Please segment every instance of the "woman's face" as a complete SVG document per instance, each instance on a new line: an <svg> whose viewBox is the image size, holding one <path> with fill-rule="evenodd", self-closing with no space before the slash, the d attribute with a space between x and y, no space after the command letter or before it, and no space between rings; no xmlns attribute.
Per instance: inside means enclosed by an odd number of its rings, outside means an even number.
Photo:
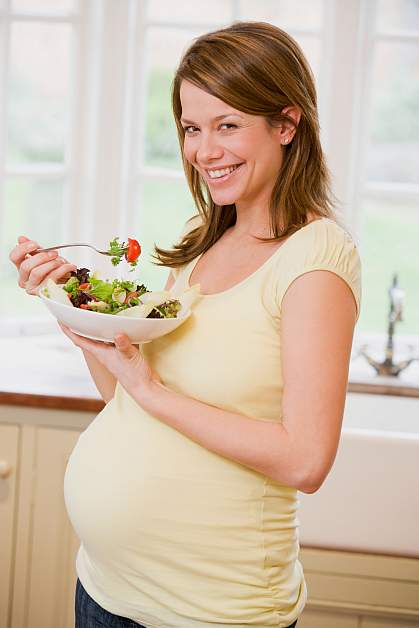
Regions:
<svg viewBox="0 0 419 628"><path fill-rule="evenodd" d="M236 207L252 207L269 204L269 198L282 163L282 144L287 137L291 138L291 129L269 127L265 117L245 114L183 79L180 89L180 94L182 109L182 125L185 131L184 146L184 156L202 176L206 181L214 203L219 205L236 204Z"/></svg>

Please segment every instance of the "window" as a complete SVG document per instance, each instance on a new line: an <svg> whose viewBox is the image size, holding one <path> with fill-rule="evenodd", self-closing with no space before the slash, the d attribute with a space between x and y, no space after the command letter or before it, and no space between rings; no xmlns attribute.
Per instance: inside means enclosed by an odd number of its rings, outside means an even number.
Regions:
<svg viewBox="0 0 419 628"><path fill-rule="evenodd" d="M4 2L0 22L2 48L0 55L3 100L0 106L0 141L4 148L0 152L3 156L0 166L0 193L2 198L0 218L1 271L0 276L2 286L1 315L25 316L37 313L44 316L44 309L36 299L30 299L16 287L16 273L6 256L16 241L17 235L23 233L43 242L54 242L65 237L70 204L72 159L71 150L76 121L74 95L78 78L75 67L79 22L74 0L13 0L12 4Z"/></svg>
<svg viewBox="0 0 419 628"><path fill-rule="evenodd" d="M387 291L396 272L401 287L406 291L404 319L397 328L398 333L419 334L419 105L419 2L415 0L379 0L372 11L373 3L365 3L365 23L369 25L365 46L366 65L363 80L364 145L360 157L363 163L359 184L360 216L360 232L364 265L364 301L360 329L368 331L385 332L387 312L389 307Z"/></svg>
<svg viewBox="0 0 419 628"><path fill-rule="evenodd" d="M359 244L364 264L363 309L357 332L386 333L387 291L395 271L406 293L405 321L397 329L406 334L419 334L419 290L417 286L419 219L419 80L419 11L419 0L349 0L344 3L334 0L215 0L177 1L175 12L171 0L108 2L101 0L3 0L0 19L3 46L0 55L5 100L0 104L0 141L6 147L0 169L0 191L3 209L0 217L1 279L6 297L1 300L1 316L45 315L39 304L16 288L16 273L5 255L21 231L47 244L64 241L85 241L104 246L113 236L135 235L144 244L140 279L155 289L164 285L168 271L153 265L149 257L154 245L170 246L195 208L182 172L175 126L170 109L170 85L174 70L185 47L199 34L239 19L267 20L289 31L300 42L314 70L318 86L322 139L333 175L336 194L341 201L346 220ZM108 261L73 248L71 260L111 275Z"/></svg>

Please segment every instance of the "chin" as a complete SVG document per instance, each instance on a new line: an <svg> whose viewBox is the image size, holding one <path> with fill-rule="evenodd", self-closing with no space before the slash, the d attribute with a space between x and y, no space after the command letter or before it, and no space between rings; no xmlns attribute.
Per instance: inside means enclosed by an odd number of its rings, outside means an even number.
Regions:
<svg viewBox="0 0 419 628"><path fill-rule="evenodd" d="M225 206L234 204L238 201L236 196L232 197L233 196L226 197L228 196L223 196L223 197L215 195L211 195L211 197L214 203L215 204L219 206Z"/></svg>
<svg viewBox="0 0 419 628"><path fill-rule="evenodd" d="M213 201L216 205L229 205L234 204L238 201L240 197L239 193L235 193L227 191L223 192L217 190L213 191L210 190L210 194Z"/></svg>

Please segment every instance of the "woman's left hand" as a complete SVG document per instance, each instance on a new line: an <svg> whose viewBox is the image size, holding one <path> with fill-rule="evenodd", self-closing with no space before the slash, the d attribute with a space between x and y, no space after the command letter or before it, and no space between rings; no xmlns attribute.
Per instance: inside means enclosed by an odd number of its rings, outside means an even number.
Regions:
<svg viewBox="0 0 419 628"><path fill-rule="evenodd" d="M74 333L65 325L58 323L65 335L78 347L91 353L121 384L126 389L128 393L136 392L136 398L149 395L153 389L153 385L157 383L161 383L161 380L156 372L152 370L141 352L141 348L133 345L125 334L117 334L114 339L114 344L91 340Z"/></svg>

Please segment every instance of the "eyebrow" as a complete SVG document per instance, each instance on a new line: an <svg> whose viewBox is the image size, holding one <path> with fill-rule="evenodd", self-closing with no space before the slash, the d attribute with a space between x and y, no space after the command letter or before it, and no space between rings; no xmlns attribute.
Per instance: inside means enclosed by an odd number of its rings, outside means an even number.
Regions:
<svg viewBox="0 0 419 628"><path fill-rule="evenodd" d="M217 121L230 116L236 116L242 118L244 117L239 114L233 112L228 114L223 114L215 117L215 118L212 120ZM186 118L181 118L181 122L188 124L195 124L193 121L185 119Z"/></svg>

